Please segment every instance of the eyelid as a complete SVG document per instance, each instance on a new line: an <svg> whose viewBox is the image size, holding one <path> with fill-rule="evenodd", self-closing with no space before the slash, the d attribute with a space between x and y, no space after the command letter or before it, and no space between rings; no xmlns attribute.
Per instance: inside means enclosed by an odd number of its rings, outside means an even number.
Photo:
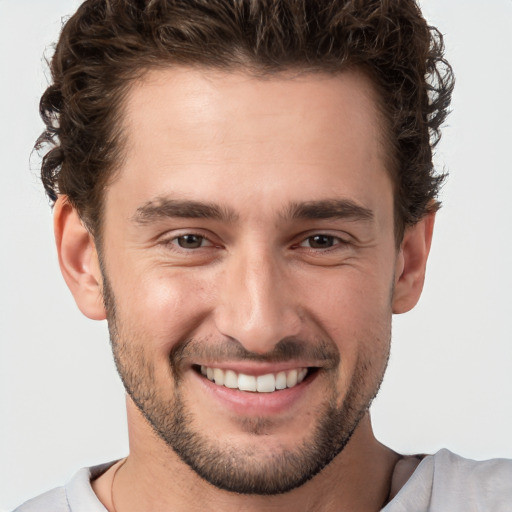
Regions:
<svg viewBox="0 0 512 512"><path fill-rule="evenodd" d="M346 246L349 242L342 238L337 236L331 235L320 234L318 235L313 235L306 238L299 244L299 247L303 247L311 250L318 251L324 251L335 250L341 246ZM310 240L317 236L321 236L333 239L333 243L331 246L322 248L323 247L313 247L306 245Z"/></svg>
<svg viewBox="0 0 512 512"><path fill-rule="evenodd" d="M351 243L353 239L348 233L340 233L338 232L334 233L328 230L323 231L319 231L315 230L302 233L296 237L297 242L292 245L298 247L308 247L303 244L306 244L308 240L317 236L322 236L332 238L336 241L333 246L327 249L311 249L314 250L323 250L334 249L338 245L347 245Z"/></svg>
<svg viewBox="0 0 512 512"><path fill-rule="evenodd" d="M180 249L185 250L195 250L206 247L210 247L214 245L208 238L201 235L191 234L193 233L186 233L188 234L180 235L170 239L168 243L175 245L177 245ZM200 247L196 248L187 248L179 246L179 240L184 238L188 236L192 236L201 239Z"/></svg>
<svg viewBox="0 0 512 512"><path fill-rule="evenodd" d="M207 233L200 229L191 228L187 229L185 228L171 231L166 233L159 238L159 244L164 245L171 245L180 251L196 251L203 248L218 247L222 245L213 240L213 234ZM177 240L187 236L193 236L201 238L207 243L196 249L187 249L179 246Z"/></svg>

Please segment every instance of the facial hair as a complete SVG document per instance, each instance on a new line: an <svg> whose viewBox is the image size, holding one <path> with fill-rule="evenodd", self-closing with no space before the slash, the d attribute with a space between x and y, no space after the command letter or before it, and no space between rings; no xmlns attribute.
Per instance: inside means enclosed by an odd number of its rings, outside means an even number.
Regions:
<svg viewBox="0 0 512 512"><path fill-rule="evenodd" d="M174 382L172 397L158 388L154 364L143 340L133 339L124 322L118 316L114 294L105 273L103 279L103 293L115 363L127 393L155 432L180 458L202 478L219 489L241 494L268 495L282 494L302 485L316 475L343 450L377 393L385 371L387 358L379 371L373 370L371 358L359 359L350 386L343 398L336 386L340 370L340 354L334 342L320 340L313 342L289 338L279 341L272 353L261 355L248 352L237 342L224 340L214 343L210 340L190 339L178 343L169 355L169 370ZM323 402L317 405L314 414L317 419L316 426L300 445L292 449L262 453L256 444L240 447L220 438L212 439L195 425L194 407L184 397L183 376L184 361L198 360L199 356L208 356L212 359L251 360L270 362L284 361L300 357L326 361L321 371L328 377L330 391ZM267 432L269 419L251 418L241 422L241 429L251 435L260 436ZM374 376L374 382L370 389L366 381L369 374Z"/></svg>

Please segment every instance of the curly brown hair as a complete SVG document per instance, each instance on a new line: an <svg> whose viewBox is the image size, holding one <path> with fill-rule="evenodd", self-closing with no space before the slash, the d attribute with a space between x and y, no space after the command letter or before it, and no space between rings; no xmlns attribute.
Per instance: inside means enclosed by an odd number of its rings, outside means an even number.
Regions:
<svg viewBox="0 0 512 512"><path fill-rule="evenodd" d="M438 207L437 195L444 176L435 172L432 160L434 147L440 139L440 127L446 117L454 84L452 69L444 58L443 37L436 28L427 25L415 0L86 0L64 26L51 63L52 83L41 98L40 111L46 127L36 143L36 149L46 148L42 164L42 180L50 200L55 201L58 194L66 194L91 233L97 237L100 233L103 191L114 171L121 166L123 155L121 113L123 102L131 84L151 69L176 65L196 65L230 70L236 68L260 74L270 74L288 70L301 70L324 73L338 73L350 67L361 69L370 76L379 93L386 124L395 190L396 240L401 241L404 229Z"/></svg>

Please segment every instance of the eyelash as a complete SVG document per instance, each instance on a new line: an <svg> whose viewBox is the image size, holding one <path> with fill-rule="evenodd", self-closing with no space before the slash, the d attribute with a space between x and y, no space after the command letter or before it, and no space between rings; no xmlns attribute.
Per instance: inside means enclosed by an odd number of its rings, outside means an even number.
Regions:
<svg viewBox="0 0 512 512"><path fill-rule="evenodd" d="M297 249L302 248L314 252L329 252L340 248L340 246L345 246L350 244L349 241L338 236L320 232L312 234L301 239L299 243L291 245L292 249ZM193 232L187 232L162 241L162 245L171 246L172 250L188 252L203 249L219 247L206 236L202 234ZM198 239L199 247L184 247L179 243L188 237ZM310 244L315 239L325 239L329 245L328 247L313 247L304 244Z"/></svg>
<svg viewBox="0 0 512 512"><path fill-rule="evenodd" d="M164 239L162 243L167 246L176 246L174 250L185 251L193 251L207 247L215 247L215 244L207 237L202 234L191 232L187 232L189 233L184 233L165 240ZM198 239L200 239L200 247L184 247L179 243L188 237ZM205 241L208 245L202 245Z"/></svg>
<svg viewBox="0 0 512 512"><path fill-rule="evenodd" d="M331 250L335 250L340 246L344 246L350 243L341 237L324 233L316 233L305 238L299 243L297 247L303 247L315 251L319 250L325 252ZM321 238L326 239L332 244L327 247L318 247L304 246L307 242L311 243L312 240Z"/></svg>

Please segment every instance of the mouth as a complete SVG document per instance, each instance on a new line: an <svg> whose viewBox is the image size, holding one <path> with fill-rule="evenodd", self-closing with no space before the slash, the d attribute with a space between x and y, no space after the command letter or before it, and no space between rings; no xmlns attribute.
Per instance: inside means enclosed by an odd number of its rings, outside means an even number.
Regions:
<svg viewBox="0 0 512 512"><path fill-rule="evenodd" d="M248 392L257 393L272 393L295 387L317 371L319 368L312 367L291 369L274 373L268 373L261 375L252 375L236 372L232 370L206 366L202 365L197 365L193 368L204 377L216 385L221 387Z"/></svg>

